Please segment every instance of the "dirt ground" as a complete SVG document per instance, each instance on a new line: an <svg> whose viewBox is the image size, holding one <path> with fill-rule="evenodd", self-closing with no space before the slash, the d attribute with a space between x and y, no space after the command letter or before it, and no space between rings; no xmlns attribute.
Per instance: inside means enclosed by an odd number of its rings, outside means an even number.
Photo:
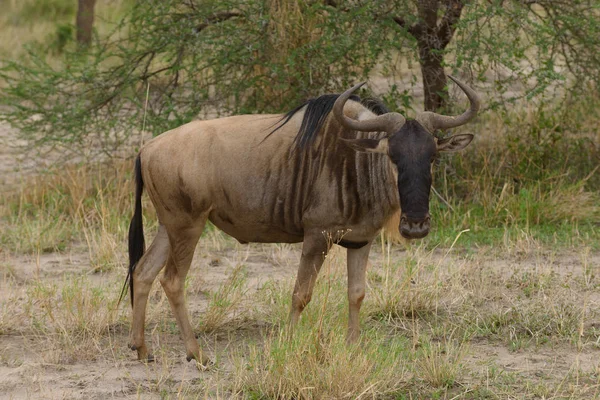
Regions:
<svg viewBox="0 0 600 400"><path fill-rule="evenodd" d="M158 316L172 322L167 302L156 289L152 297L147 336L154 349L160 349L155 363L143 364L135 360L135 354L127 349L127 326L118 324L98 342L98 354L87 357L87 361L70 362L53 353L61 351L39 334L8 332L0 335L0 399L42 399L163 398L165 394L155 389L166 385L170 396L183 393L191 386L201 384L212 398L229 398L232 393L219 393L219 381L235 372L228 357L228 348L247 340L256 340L261 327L238 325L230 332L226 327L214 335L201 335L200 340L211 356L220 360L218 369L203 372L185 360L184 348L176 329L169 333L157 332ZM496 369L496 373L509 372L514 376L542 383L560 382L569 371L597 375L600 351L595 346L587 345L582 348L567 344L532 346L515 351L503 343L485 340L472 340L464 360L468 374L459 379L464 383L490 373L489 369ZM254 291L270 280L293 280L300 247L256 245L244 246L232 244L223 250L217 250L209 243L199 245L190 278L194 285L200 281L202 290L187 290L192 318L198 318L208 304L206 293L226 282L233 267L241 262L247 267L248 290ZM89 274L89 260L82 248L59 254L45 254L38 257L4 255L2 259L4 277L0 285L0 298L3 303L23 304L27 293L41 279L46 284L53 282L59 286L65 283L65 276L87 274L94 285L102 286L102 282L118 282L123 276L124 270L116 270L108 274ZM516 272L534 271L560 275L566 280L582 276L581 256L572 250L549 256L547 252L525 255L502 257L492 254L476 254L477 263L490 268L488 272L508 276ZM445 265L463 264L474 257L457 254L445 257L445 252L440 250L425 256ZM381 252L375 249L371 257L371 268L377 270L383 259ZM597 271L600 266L600 254L594 254L587 260ZM394 249L391 257L401 263L407 252ZM598 308L599 296L587 299L591 308ZM120 288L117 284L109 287L112 297L117 296ZM595 397L596 389L590 397Z"/></svg>

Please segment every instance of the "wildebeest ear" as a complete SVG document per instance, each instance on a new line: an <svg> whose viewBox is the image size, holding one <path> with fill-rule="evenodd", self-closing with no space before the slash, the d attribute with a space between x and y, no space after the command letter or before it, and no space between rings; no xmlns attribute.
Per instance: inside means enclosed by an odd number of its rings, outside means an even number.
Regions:
<svg viewBox="0 0 600 400"><path fill-rule="evenodd" d="M378 139L344 139L340 138L339 140L346 145L358 151L365 152L371 152L375 153L388 154L388 138Z"/></svg>
<svg viewBox="0 0 600 400"><path fill-rule="evenodd" d="M453 152L461 150L465 148L472 140L474 136L471 134L459 134L447 138L439 139L437 144L437 148L438 152Z"/></svg>

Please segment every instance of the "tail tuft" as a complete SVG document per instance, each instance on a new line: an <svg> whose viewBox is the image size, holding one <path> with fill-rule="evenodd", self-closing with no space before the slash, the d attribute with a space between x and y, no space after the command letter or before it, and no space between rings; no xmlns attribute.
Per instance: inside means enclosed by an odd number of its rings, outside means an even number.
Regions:
<svg viewBox="0 0 600 400"><path fill-rule="evenodd" d="M131 304L133 308L134 291L133 273L138 262L143 256L145 249L145 245L143 228L142 205L141 198L143 191L143 181L141 171L141 162L140 155L138 155L135 162L135 180L136 184L135 201L135 207L134 214L129 227L129 239L128 243L129 251L129 264L128 273L123 286L119 300L119 305L124 295L128 284L129 284Z"/></svg>

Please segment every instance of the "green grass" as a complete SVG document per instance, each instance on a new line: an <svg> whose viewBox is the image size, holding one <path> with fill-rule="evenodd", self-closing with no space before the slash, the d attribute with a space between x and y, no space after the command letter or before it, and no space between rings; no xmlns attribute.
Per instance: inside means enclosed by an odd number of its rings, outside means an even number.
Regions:
<svg viewBox="0 0 600 400"><path fill-rule="evenodd" d="M365 340L358 345L347 347L345 342L346 320L345 284L340 275L344 272L340 265L339 257L331 257L325 266L311 303L304 312L291 340L288 340L285 322L291 305L291 283L271 282L263 288L257 319L270 321L272 325L267 330L263 341L249 346L247 354L238 354L236 374L235 389L248 398L279 398L283 399L304 398L311 399L352 397L360 394L366 397L393 397L400 393L410 380L409 376L410 342L402 336L391 336L376 327L366 327L364 334Z"/></svg>
<svg viewBox="0 0 600 400"><path fill-rule="evenodd" d="M447 210L444 205L432 204L431 211L433 222L431 232L424 241L430 247L440 246L449 247L460 233L460 237L456 242L455 246L466 249L476 246L486 246L509 245L524 238L529 237L541 245L565 247L590 246L595 249L600 249L600 224L594 220L545 222L531 224L526 220L502 224L499 220L488 225L485 209L481 206L457 205L454 212ZM431 203L437 203L438 199L433 198Z"/></svg>

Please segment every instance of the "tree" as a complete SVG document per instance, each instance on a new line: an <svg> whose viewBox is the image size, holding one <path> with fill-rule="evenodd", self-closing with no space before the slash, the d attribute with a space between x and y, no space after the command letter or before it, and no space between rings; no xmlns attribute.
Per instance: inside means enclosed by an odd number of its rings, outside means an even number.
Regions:
<svg viewBox="0 0 600 400"><path fill-rule="evenodd" d="M424 91L425 110L436 110L444 107L447 97L446 89L447 83L444 68L448 66L476 70L478 80L485 80L484 73L497 72L499 89L505 84L520 81L532 89L523 91L529 95L543 92L551 81L563 80L568 76L579 83L586 80L598 81L598 69L600 41L598 36L599 30L600 5L597 0L578 0L572 1L550 0L494 0L480 1L458 0L416 0L412 4L404 2L395 5L395 13L392 18L401 30L401 34L408 35L416 41ZM556 72L563 68L567 69L568 73ZM417 15L411 19L402 16ZM449 54L455 60L448 60Z"/></svg>
<svg viewBox="0 0 600 400"><path fill-rule="evenodd" d="M412 24L408 24L405 19L399 16L394 16L392 20L416 40L418 49L418 56L424 90L424 110L437 111L445 106L447 95L446 91L447 81L444 69L444 53L454 34L464 6L464 1L458 0L421 0L417 2L418 20ZM440 5L444 8L444 13L440 16Z"/></svg>
<svg viewBox="0 0 600 400"><path fill-rule="evenodd" d="M435 110L444 107L447 96L445 71L454 71L475 81L490 92L489 108L518 98L542 96L551 88L563 93L600 81L600 33L597 0L415 0L411 1L333 0L169 0L136 2L132 11L118 26L114 33L82 52L75 48L64 52L62 66L47 61L43 52L32 51L26 60L5 62L0 74L7 81L0 100L10 111L0 117L17 126L31 145L54 144L71 150L93 138L107 154L124 142L131 133L145 125L156 134L201 116L251 112L279 112L288 110L308 97L341 90L358 81L369 77L375 67L392 78L397 70L396 59L415 60L419 64L425 93L425 109ZM393 108L409 109L412 105L409 89L398 90L399 82L383 95Z"/></svg>
<svg viewBox="0 0 600 400"><path fill-rule="evenodd" d="M76 37L77 41L80 45L87 46L91 45L94 17L94 11L96 0L78 0L78 6L76 18Z"/></svg>

